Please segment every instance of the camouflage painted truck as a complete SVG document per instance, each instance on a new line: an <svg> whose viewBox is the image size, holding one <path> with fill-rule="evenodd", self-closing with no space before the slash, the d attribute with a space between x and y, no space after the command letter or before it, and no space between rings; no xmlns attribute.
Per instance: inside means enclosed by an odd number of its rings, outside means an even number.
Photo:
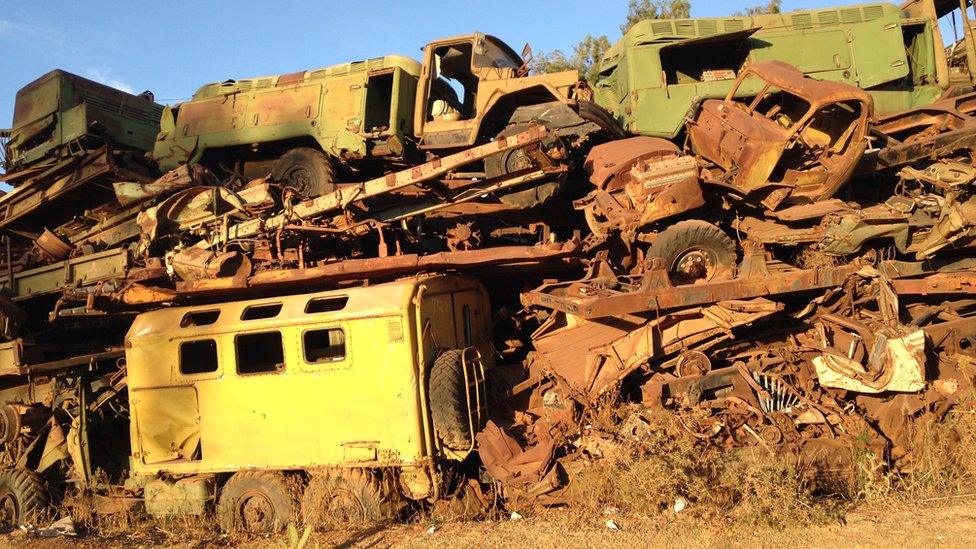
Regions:
<svg viewBox="0 0 976 549"><path fill-rule="evenodd" d="M500 39L479 33L434 41L425 47L423 63L401 56L390 56L283 75L227 81L203 85L188 102L164 110L154 156L165 171L186 163L201 163L224 174L240 176L243 181L268 173L308 198L321 195L343 182L356 181L423 162L425 153L442 155L486 142L498 136L516 134L534 120L555 131L549 149L580 148L591 134L601 131L618 136L619 131L605 111L589 101L588 89L579 87L579 75L574 71L529 76L525 60ZM479 177L493 178L521 170L528 160L516 154L492 157L485 161ZM502 201L527 208L543 202L557 189L555 183L503 194Z"/></svg>

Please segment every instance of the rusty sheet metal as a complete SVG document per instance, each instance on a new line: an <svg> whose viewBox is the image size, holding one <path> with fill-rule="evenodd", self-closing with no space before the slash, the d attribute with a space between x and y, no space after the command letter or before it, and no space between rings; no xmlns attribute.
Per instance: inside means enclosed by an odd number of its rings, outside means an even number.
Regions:
<svg viewBox="0 0 976 549"><path fill-rule="evenodd" d="M665 139L641 136L637 137L613 141L595 146L588 155L584 163L584 168L590 175L590 181L600 190L611 190L621 187L625 182L620 179L625 178L635 164L642 161L681 154L680 149L673 143Z"/></svg>
<svg viewBox="0 0 976 549"><path fill-rule="evenodd" d="M563 243L531 246L512 246L438 253L421 256L413 254L341 261L303 269L280 269L261 272L247 278L236 276L217 279L205 279L179 283L175 290L134 284L125 290L119 298L127 305L142 305L167 302L195 297L233 293L237 295L243 289L285 289L295 285L326 284L359 280L373 280L415 273L442 270L454 270L461 271L491 267L499 269L538 267L544 265L572 265L576 262L579 246L575 243Z"/></svg>
<svg viewBox="0 0 976 549"><path fill-rule="evenodd" d="M479 456L489 474L508 488L512 488L538 495L552 491L560 485L551 473L553 469L556 446L551 438L542 441L525 448L494 421L489 420L483 430L476 435Z"/></svg>
<svg viewBox="0 0 976 549"><path fill-rule="evenodd" d="M198 248L186 248L171 255L169 262L173 269L184 281L191 282L198 280L225 277L243 278L251 274L251 261L239 251L215 252Z"/></svg>
<svg viewBox="0 0 976 549"><path fill-rule="evenodd" d="M944 273L938 273L922 278L892 280L892 285L895 292L900 295L914 295L918 296L935 295L976 295L976 273L970 272L948 272Z"/></svg>
<svg viewBox="0 0 976 549"><path fill-rule="evenodd" d="M203 184L206 179L206 171L202 166L195 164L186 164L169 172L152 182L136 181L114 182L113 187L118 201L122 206L127 207L157 196L195 185Z"/></svg>
<svg viewBox="0 0 976 549"><path fill-rule="evenodd" d="M622 380L640 367L682 350L693 349L706 349L721 341L730 339L734 328L750 324L782 310L782 305L762 298L749 301L723 301L707 307L688 309L649 319L638 315L626 315L593 321L581 322L556 314L531 337L537 353L536 360L555 378L566 385L574 397L585 403L592 403L606 390Z"/></svg>
<svg viewBox="0 0 976 549"><path fill-rule="evenodd" d="M714 303L725 300L742 299L793 293L827 288L838 285L860 269L860 264L855 263L829 268L794 269L770 273L766 276L734 279L680 286L672 286L664 269L655 269L636 279L631 278L622 283L606 279L595 279L566 283L545 284L534 290L522 294L521 300L524 306L538 306L574 315L582 319L593 319L649 311L665 311Z"/></svg>

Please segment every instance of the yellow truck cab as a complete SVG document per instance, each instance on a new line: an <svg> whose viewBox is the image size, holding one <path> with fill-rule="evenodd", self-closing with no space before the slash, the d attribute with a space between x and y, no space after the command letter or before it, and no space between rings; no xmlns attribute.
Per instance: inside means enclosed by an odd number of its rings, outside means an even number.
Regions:
<svg viewBox="0 0 976 549"><path fill-rule="evenodd" d="M487 291L476 279L452 275L418 276L380 285L285 296L156 310L138 315L125 341L131 416L131 482L142 487L147 510L154 516L203 512L215 495L217 516L225 529L260 531L280 530L300 511L308 523L323 512L358 513L347 508L372 509L360 518L378 519L401 494L412 500L437 499L441 492L440 473L446 464L462 461L474 448L474 436L481 424L484 370L492 356L489 337L490 315Z"/></svg>

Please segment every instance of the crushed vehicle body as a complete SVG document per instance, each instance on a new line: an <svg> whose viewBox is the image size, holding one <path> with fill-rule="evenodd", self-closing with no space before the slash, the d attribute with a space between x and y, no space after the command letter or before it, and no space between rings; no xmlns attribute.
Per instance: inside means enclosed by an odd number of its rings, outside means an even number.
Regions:
<svg viewBox="0 0 976 549"><path fill-rule="evenodd" d="M4 255L0 312L0 515L23 523L73 489L101 513L140 508L157 517L214 513L226 531L277 532L295 515L312 528L357 516L367 521L396 517L404 507L557 504L579 471L618 435L588 420L626 410L672 415L702 448L743 449L792 456L816 469L851 475L854 449L870 450L890 471L909 470L918 454L908 435L916 422L939 421L973 394L976 288L976 107L965 52L943 51L937 20L958 8L952 0L915 0L900 8L879 3L748 18L640 21L606 57L599 81L587 84L576 71L531 75L528 48L520 55L495 37L478 33L431 41L420 60L389 56L296 73L206 84L189 101L168 107L149 122L121 108L122 124L143 124L138 142L116 139L89 116L86 137L29 149L5 130L7 165L16 156L15 189L0 199ZM60 123L98 107L88 100L40 117ZM81 85L57 71L30 86ZM151 97L108 94L152 111Z"/></svg>

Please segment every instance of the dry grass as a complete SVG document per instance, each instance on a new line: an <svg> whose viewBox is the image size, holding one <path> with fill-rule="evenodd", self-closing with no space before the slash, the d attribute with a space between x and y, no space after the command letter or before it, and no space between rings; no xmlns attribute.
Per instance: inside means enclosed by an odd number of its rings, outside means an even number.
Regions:
<svg viewBox="0 0 976 549"><path fill-rule="evenodd" d="M623 407L618 414L587 418L594 429L612 436L585 435L578 444L580 456L600 459L580 460L587 465L574 473L565 495L569 505L558 509L519 509L527 519L511 523L505 514L493 514L494 519L468 523L469 508L440 507L412 515L406 524L312 534L307 546L364 543L423 545L434 542L460 546L486 544L485 536L535 536L535 543L565 538L569 545L633 543L660 545L686 541L692 546L752 539L761 544L800 532L832 532L850 516L883 516L892 511L910 515L953 504L976 492L976 411L959 409L951 413L941 422L917 422L910 433L911 467L899 473L886 472L879 457L863 450L855 451L849 485L825 497L790 457L774 458L765 452L730 452L706 447L683 429L675 415ZM92 512L91 494L70 492L60 513L72 515L81 533L105 546L161 545L180 546L290 546L295 541L287 535L254 537L220 534L212 517L180 517L157 521L140 512L99 515ZM603 523L612 518L626 533L609 531ZM679 499L687 500L687 508L677 514L672 506ZM436 534L424 533L433 525ZM305 532L298 527L296 540Z"/></svg>
<svg viewBox="0 0 976 549"><path fill-rule="evenodd" d="M872 502L896 500L908 504L915 502L954 498L962 495L976 493L976 409L959 407L952 411L940 422L921 420L910 425L908 437L910 454L904 459L899 472L886 472L880 460L867 454L857 461L859 472L856 493L862 501Z"/></svg>
<svg viewBox="0 0 976 549"><path fill-rule="evenodd" d="M605 455L575 475L567 493L572 506L591 513L609 508L649 516L674 513L675 501L687 501L687 514L705 520L735 521L746 524L782 527L821 522L832 517L837 502L816 496L816 488L789 457L773 457L764 452L731 452L705 446L683 429L673 415L664 413L650 415L631 409L624 412L623 429L626 438L622 441L601 442Z"/></svg>

